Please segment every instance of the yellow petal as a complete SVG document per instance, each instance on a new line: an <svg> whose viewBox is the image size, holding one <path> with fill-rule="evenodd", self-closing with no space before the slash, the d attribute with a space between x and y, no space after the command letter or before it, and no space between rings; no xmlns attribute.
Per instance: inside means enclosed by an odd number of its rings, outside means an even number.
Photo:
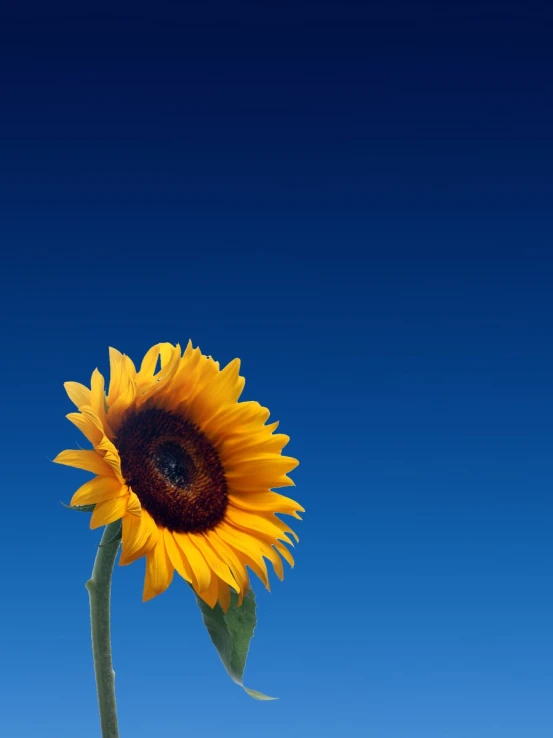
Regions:
<svg viewBox="0 0 553 738"><path fill-rule="evenodd" d="M222 371L217 373L202 385L191 404L191 412L206 433L211 422L215 422L214 418L219 415L222 407L235 404L243 390L245 379L239 376L240 360L234 358Z"/></svg>
<svg viewBox="0 0 553 738"><path fill-rule="evenodd" d="M254 572L268 589L270 589L267 568L264 558L264 556L272 561L275 557L274 553L270 545L264 540L257 539L225 523L220 523L216 530L217 534L231 547L238 551L240 557Z"/></svg>
<svg viewBox="0 0 553 738"><path fill-rule="evenodd" d="M220 373L218 383L222 402L229 402L236 403L242 393L245 383L245 379L239 375L241 363L240 359L234 358Z"/></svg>
<svg viewBox="0 0 553 738"><path fill-rule="evenodd" d="M193 544L197 547L204 557L210 567L218 577L234 588L238 593L240 590L240 586L233 577L228 566L220 557L210 544L207 539L203 534L189 533L189 537Z"/></svg>
<svg viewBox="0 0 553 738"><path fill-rule="evenodd" d="M234 578L238 584L241 592L247 589L249 581L244 565L234 550L223 541L221 537L217 535L216 529L208 531L204 534L211 546L228 566Z"/></svg>
<svg viewBox="0 0 553 738"><path fill-rule="evenodd" d="M81 412L74 412L76 413L71 413L66 416L68 420L74 424L93 445L96 445L101 439L103 435L103 430L98 428L98 426L89 418Z"/></svg>
<svg viewBox="0 0 553 738"><path fill-rule="evenodd" d="M264 585L269 592L270 590L270 583L266 564L264 559L260 557L260 562L257 562L248 555L242 552L240 555L244 560L244 564L248 566L256 575Z"/></svg>
<svg viewBox="0 0 553 738"><path fill-rule="evenodd" d="M149 349L145 355L141 363L140 369L137 376L137 382L140 387L153 378L157 364L160 352L159 344L156 344Z"/></svg>
<svg viewBox="0 0 553 738"><path fill-rule="evenodd" d="M159 532L155 523L147 511L143 509L140 518L132 514L127 514L123 517L122 532L122 551L120 559L120 565L126 565L131 563L146 554L156 543L159 537Z"/></svg>
<svg viewBox="0 0 553 738"><path fill-rule="evenodd" d="M262 561L262 549L265 544L265 540L258 541L254 534L249 534L242 530L236 528L224 521L218 524L216 531L217 535L223 539L223 541L242 552L249 554L253 558L259 561Z"/></svg>
<svg viewBox="0 0 553 738"><path fill-rule="evenodd" d="M122 518L126 510L127 501L126 494L97 504L91 516L90 524L90 528L93 529L103 526Z"/></svg>
<svg viewBox="0 0 553 738"><path fill-rule="evenodd" d="M64 387L71 401L79 408L83 405L90 404L91 393L89 388L77 382L65 382Z"/></svg>
<svg viewBox="0 0 553 738"><path fill-rule="evenodd" d="M190 583L197 586L197 583L190 565L188 561L184 556L181 550L177 545L172 533L166 529L164 529L164 534L166 549L171 562L174 567L181 577Z"/></svg>
<svg viewBox="0 0 553 738"><path fill-rule="evenodd" d="M293 569L295 563L292 555L283 543L276 541L273 545L277 550L282 557L286 559L286 560Z"/></svg>
<svg viewBox="0 0 553 738"><path fill-rule="evenodd" d="M166 551L164 537L160 536L155 546L146 554L146 571L143 594L143 601L146 601L164 592L169 586L173 578L174 570Z"/></svg>
<svg viewBox="0 0 553 738"><path fill-rule="evenodd" d="M104 460L118 479L124 482L124 479L122 474L120 457L117 449L107 436L103 436L100 442L96 443L96 449L102 452Z"/></svg>
<svg viewBox="0 0 553 738"><path fill-rule="evenodd" d="M161 367L159 372L149 381L145 383L141 388L140 394L136 398L137 404L142 404L155 395L163 394L168 388L171 389L171 382L180 365L181 357L181 351L179 343L175 346L168 343L159 344Z"/></svg>
<svg viewBox="0 0 553 738"><path fill-rule="evenodd" d="M214 439L218 439L221 443L226 441L229 437L248 435L255 431L263 428L263 424L269 416L269 410L261 406L258 402L252 401L237 403L224 408L217 415L217 421L211 423L211 433Z"/></svg>
<svg viewBox="0 0 553 738"><path fill-rule="evenodd" d="M171 362L174 357L175 350L175 346L168 342L164 342L159 344L159 350L161 366L163 368L168 366Z"/></svg>
<svg viewBox="0 0 553 738"><path fill-rule="evenodd" d="M57 463L82 469L97 474L107 476L112 475L112 471L109 466L100 455L94 450L63 450L53 461Z"/></svg>
<svg viewBox="0 0 553 738"><path fill-rule="evenodd" d="M264 557L270 560L279 579L283 581L284 575L284 570L280 554L285 551L284 557L293 567L294 563L291 554L279 540L275 540L273 536L268 536L258 532L254 534L256 543L260 548ZM241 536L246 535L245 531L233 528L236 534ZM286 539L287 545L293 545L292 542Z"/></svg>
<svg viewBox="0 0 553 738"><path fill-rule="evenodd" d="M297 466L299 462L291 457L281 456L275 454L265 458L240 459L227 470L225 475L230 485L241 490L259 491L275 487L294 486L294 482L285 475Z"/></svg>
<svg viewBox="0 0 553 738"><path fill-rule="evenodd" d="M226 468L229 468L232 464L252 457L255 459L256 455L262 456L270 453L280 455L284 447L288 444L290 437L284 434L267 435L263 434L256 434L248 438L234 437L230 437L224 440L221 446L221 455Z"/></svg>
<svg viewBox="0 0 553 738"><path fill-rule="evenodd" d="M289 532L295 535L288 526L273 515L269 516L265 516L260 514L254 514L229 506L226 511L225 518L235 526L248 531L255 531L266 535L276 539L288 540L286 536L282 537L284 532Z"/></svg>
<svg viewBox="0 0 553 738"><path fill-rule="evenodd" d="M123 354L113 347L109 347L110 375L110 380L109 389L107 397L107 403L110 407L118 397L121 378L121 374L123 365Z"/></svg>
<svg viewBox="0 0 553 738"><path fill-rule="evenodd" d="M194 350L193 346L192 341L193 340L189 339L184 352L183 353L183 358L187 359L190 357Z"/></svg>
<svg viewBox="0 0 553 738"><path fill-rule="evenodd" d="M160 343L160 361L161 367L160 372L156 376L161 386L166 386L176 373L180 364L181 358L181 349L180 344L173 345L169 343Z"/></svg>
<svg viewBox="0 0 553 738"><path fill-rule="evenodd" d="M175 532L173 536L179 548L180 548L191 567L198 584L198 593L208 589L210 585L212 577L212 572L205 559L196 546L191 541L188 533L181 533Z"/></svg>
<svg viewBox="0 0 553 738"><path fill-rule="evenodd" d="M272 515L271 518L272 522L285 534L290 533L297 542L299 542L299 538L297 534L283 521L276 516L277 515ZM287 541L288 543L289 540L287 535L279 535L278 539Z"/></svg>
<svg viewBox="0 0 553 738"><path fill-rule="evenodd" d="M274 492L269 492L245 494L243 495L229 494L228 499L234 505L246 511L257 511L288 514L301 519L296 511L304 512L304 508L292 499Z"/></svg>
<svg viewBox="0 0 553 738"><path fill-rule="evenodd" d="M208 588L202 591L195 590L197 595L210 607L213 608L217 602L217 600L219 593L219 581L217 577L213 574L211 581Z"/></svg>
<svg viewBox="0 0 553 738"><path fill-rule="evenodd" d="M139 499L137 495L131 489L127 505L127 511L128 513L141 518L142 507Z"/></svg>
<svg viewBox="0 0 553 738"><path fill-rule="evenodd" d="M103 427L105 432L108 436L113 437L113 432L106 416L106 408L105 383L104 378L97 368L93 372L91 378L91 400L90 404L96 415L99 419Z"/></svg>
<svg viewBox="0 0 553 738"><path fill-rule="evenodd" d="M70 502L71 506L76 506L101 503L107 500L127 494L127 488L121 485L119 481L112 476L96 476L81 486L74 494Z"/></svg>
<svg viewBox="0 0 553 738"><path fill-rule="evenodd" d="M116 429L120 420L121 414L132 405L136 396L137 389L136 378L136 370L132 361L128 356L122 355L119 371L119 377L118 392L112 404L109 406L108 417L112 426Z"/></svg>
<svg viewBox="0 0 553 738"><path fill-rule="evenodd" d="M219 526L218 531L230 538L236 548L242 550L245 546L249 546L249 553L257 551L259 553L253 555L258 559L260 554L272 562L278 577L282 580L284 575L284 571L280 557L273 546L279 542L275 540L274 535L268 535L257 532L254 533L243 530L227 523L224 523Z"/></svg>

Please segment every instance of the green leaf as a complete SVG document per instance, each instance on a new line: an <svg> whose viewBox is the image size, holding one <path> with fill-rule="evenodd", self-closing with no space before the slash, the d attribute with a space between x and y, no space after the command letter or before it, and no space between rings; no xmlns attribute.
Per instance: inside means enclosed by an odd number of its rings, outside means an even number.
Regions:
<svg viewBox="0 0 553 738"><path fill-rule="evenodd" d="M253 635L256 623L256 605L254 593L250 586L244 597L242 605L238 608L238 596L231 588L231 602L226 615L218 603L212 609L198 597L196 598L200 609L205 626L226 670L235 683L239 685L253 698L259 700L273 700L278 698L270 697L244 686L242 679L250 642Z"/></svg>
<svg viewBox="0 0 553 738"><path fill-rule="evenodd" d="M61 502L61 503L64 507L68 509L73 510L84 512L91 512L95 509L95 504L77 506L73 506L65 504L66 503Z"/></svg>

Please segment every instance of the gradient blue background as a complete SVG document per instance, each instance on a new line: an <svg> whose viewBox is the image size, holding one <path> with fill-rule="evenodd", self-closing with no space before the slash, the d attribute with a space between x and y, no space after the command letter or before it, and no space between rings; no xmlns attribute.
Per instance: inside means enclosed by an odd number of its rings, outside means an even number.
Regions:
<svg viewBox="0 0 553 738"><path fill-rule="evenodd" d="M174 4L101 7L3 5L0 21L0 203L3 423L2 448L2 651L0 733L4 738L97 738L99 732L89 641L86 581L100 533L88 531L88 518L60 506L88 476L48 461L83 440L63 416L72 409L61 384L68 379L86 382L95 366L107 372L107 347L113 345L138 360L153 342L192 340L223 363L239 355L247 381L244 397L265 403L292 439L288 451L300 459L294 494L307 508L294 568L269 596L258 584L259 622L246 670L246 684L282 698L274 703L254 703L225 676L187 587L177 581L163 596L142 605L143 562L114 572L113 639L122 738L174 736L437 738L549 738L553 735L552 254L552 13L545 3L199 3L191 7Z"/></svg>

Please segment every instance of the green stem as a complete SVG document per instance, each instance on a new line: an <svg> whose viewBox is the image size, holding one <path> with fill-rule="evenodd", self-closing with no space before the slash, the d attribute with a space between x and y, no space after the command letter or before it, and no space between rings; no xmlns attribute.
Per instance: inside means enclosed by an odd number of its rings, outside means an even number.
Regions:
<svg viewBox="0 0 553 738"><path fill-rule="evenodd" d="M91 577L85 584L89 594L90 606L92 645L98 702L100 715L102 738L119 738L114 682L115 674L112 663L110 632L110 597L112 572L121 539L121 519L106 526L97 553Z"/></svg>

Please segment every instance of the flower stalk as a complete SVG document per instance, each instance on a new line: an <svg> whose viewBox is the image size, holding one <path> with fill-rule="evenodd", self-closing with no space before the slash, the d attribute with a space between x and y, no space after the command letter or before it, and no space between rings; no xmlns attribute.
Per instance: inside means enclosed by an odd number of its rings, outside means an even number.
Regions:
<svg viewBox="0 0 553 738"><path fill-rule="evenodd" d="M119 738L115 693L115 674L112 663L110 631L110 604L111 584L113 568L121 540L121 519L106 526L96 556L91 578L86 582L90 603L91 631L93 657L102 735L102 738Z"/></svg>

